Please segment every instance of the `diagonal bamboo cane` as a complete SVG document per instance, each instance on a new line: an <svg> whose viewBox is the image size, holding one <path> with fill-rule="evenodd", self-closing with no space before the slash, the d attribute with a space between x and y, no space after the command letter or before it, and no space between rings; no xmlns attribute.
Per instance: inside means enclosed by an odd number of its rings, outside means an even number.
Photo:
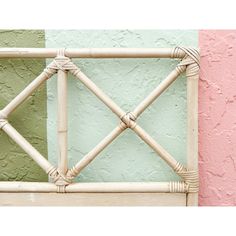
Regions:
<svg viewBox="0 0 236 236"><path fill-rule="evenodd" d="M86 155L72 168L68 171L67 176L70 179L72 179L78 175L82 170L83 169L101 152L115 139L123 132L124 129L125 128L120 125L111 131L97 146L96 146Z"/></svg>
<svg viewBox="0 0 236 236"><path fill-rule="evenodd" d="M1 110L1 113L6 119L10 113L11 113L28 98L38 87L42 85L42 83L52 76L56 71L50 70L50 72L49 74L46 68L39 76L35 79L19 94L7 105Z"/></svg>
<svg viewBox="0 0 236 236"><path fill-rule="evenodd" d="M179 65L160 83L140 104L139 104L134 110L132 113L136 118L141 115L147 107L148 107L164 92L177 78L186 68L186 66L182 66L181 70L178 69Z"/></svg>
<svg viewBox="0 0 236 236"><path fill-rule="evenodd" d="M133 129L134 132L149 146L167 163L175 172L176 168L179 164L166 150L151 137L145 130L138 125L136 125Z"/></svg>
<svg viewBox="0 0 236 236"><path fill-rule="evenodd" d="M167 77L144 101L140 103L135 110L136 113L132 112L132 113L125 113L118 105L114 103L112 99L110 98L99 88L83 73L80 70L77 66L73 64L73 69L71 69L71 73L78 78L102 101L116 114L119 116L126 129L127 128L131 128L135 131L136 129L137 134L141 136L144 141L148 142L148 138L152 141L148 143L150 147L156 148L157 153L160 153L162 158L175 170L178 163L175 159L149 136L145 131L141 129L141 127L137 125L135 121L136 117L135 115L140 115L162 92L166 90L169 86L187 67L179 64ZM115 136L110 140L111 135L108 135L105 139L100 142L96 147L85 156L73 167L68 171L67 175L71 179L77 176L100 152L112 141L116 138ZM131 115L131 117L126 115L129 114ZM120 132L124 131L121 128ZM116 129L120 127L119 125Z"/></svg>
<svg viewBox="0 0 236 236"><path fill-rule="evenodd" d="M74 68L69 71L77 78L91 91L106 105L110 108L112 112L116 114L119 118L123 117L125 114L125 113L112 99L108 96L93 82L74 64L73 63Z"/></svg>
<svg viewBox="0 0 236 236"><path fill-rule="evenodd" d="M2 128L3 131L15 142L34 160L47 174L52 173L55 169L56 168L38 152L22 135L10 124L7 121Z"/></svg>

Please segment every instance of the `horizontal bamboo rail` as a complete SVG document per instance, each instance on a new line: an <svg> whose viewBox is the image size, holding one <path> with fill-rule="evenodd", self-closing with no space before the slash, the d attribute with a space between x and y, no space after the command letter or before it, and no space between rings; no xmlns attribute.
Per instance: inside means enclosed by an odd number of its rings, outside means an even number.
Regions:
<svg viewBox="0 0 236 236"><path fill-rule="evenodd" d="M160 193L167 192L165 193L174 192L185 193L185 186L184 182L106 182L104 183L73 183L69 185L65 186L65 192L70 193L93 193L97 192L104 193L121 192L119 193L146 192ZM10 182L6 181L6 182L2 181L0 184L0 192L54 192L58 192L58 188L55 184L51 183L37 182Z"/></svg>
<svg viewBox="0 0 236 236"><path fill-rule="evenodd" d="M64 52L66 57L75 58L182 58L185 56L185 52L181 51L176 55L174 53L175 48L88 48L72 49L66 48ZM0 48L0 58L52 58L56 57L58 53L58 49L54 48Z"/></svg>

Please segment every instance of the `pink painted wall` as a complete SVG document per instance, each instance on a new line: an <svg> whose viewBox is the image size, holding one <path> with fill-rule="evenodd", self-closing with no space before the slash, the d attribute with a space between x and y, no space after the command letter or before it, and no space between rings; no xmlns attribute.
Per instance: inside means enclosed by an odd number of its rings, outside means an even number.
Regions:
<svg viewBox="0 0 236 236"><path fill-rule="evenodd" d="M203 30L199 32L199 44L201 52L201 69L199 89L199 164L200 182L199 205L213 205L217 206L222 205L236 205L236 30Z"/></svg>

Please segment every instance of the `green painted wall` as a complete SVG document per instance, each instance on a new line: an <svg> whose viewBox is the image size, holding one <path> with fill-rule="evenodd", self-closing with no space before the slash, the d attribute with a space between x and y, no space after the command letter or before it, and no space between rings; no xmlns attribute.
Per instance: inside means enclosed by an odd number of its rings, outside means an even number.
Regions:
<svg viewBox="0 0 236 236"><path fill-rule="evenodd" d="M165 59L79 59L74 60L84 73L89 77L124 109L128 111L133 109L140 102L161 82L176 65L177 61ZM145 144L131 131L127 130L95 159L90 165L83 170L78 180L83 181L161 181L178 179L169 167ZM108 134L118 123L117 117L77 80L69 76L69 161L71 166L79 160ZM103 31L87 31L83 30L59 31L50 30L45 32L46 42L46 47L129 47L173 47L177 45L197 46L197 31L161 31L157 30L149 31L131 31L125 30ZM138 123L148 132L180 162L186 163L186 79L182 76L138 119ZM57 164L56 109L57 104L56 97L56 79L54 76L48 83L48 142L49 160Z"/></svg>
<svg viewBox="0 0 236 236"><path fill-rule="evenodd" d="M10 115L9 120L14 127L37 149L47 158L46 121L46 86L44 85ZM11 140L4 132L0 131L0 180L43 181L47 181L47 176L28 155ZM6 60L0 60L0 109L4 107L12 99L44 69L45 65L45 60L24 59L16 59L12 60L8 59ZM45 45L44 31L28 30L0 30L0 47L44 47Z"/></svg>

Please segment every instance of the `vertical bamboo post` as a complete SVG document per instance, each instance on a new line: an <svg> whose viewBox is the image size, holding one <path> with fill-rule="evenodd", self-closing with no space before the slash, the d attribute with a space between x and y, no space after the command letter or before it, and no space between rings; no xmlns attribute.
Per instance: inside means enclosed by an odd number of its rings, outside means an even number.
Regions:
<svg viewBox="0 0 236 236"><path fill-rule="evenodd" d="M61 71L63 70L58 70L57 88L58 96L58 139L59 151L58 168L61 173L65 175L67 171L67 147L68 143L67 138L67 72Z"/></svg>
<svg viewBox="0 0 236 236"><path fill-rule="evenodd" d="M187 75L186 73L187 79L187 165L188 169L198 171L198 81L199 77L198 73L193 74L195 75ZM198 204L198 193L188 193L187 196L187 203L186 201L187 206L197 206Z"/></svg>

